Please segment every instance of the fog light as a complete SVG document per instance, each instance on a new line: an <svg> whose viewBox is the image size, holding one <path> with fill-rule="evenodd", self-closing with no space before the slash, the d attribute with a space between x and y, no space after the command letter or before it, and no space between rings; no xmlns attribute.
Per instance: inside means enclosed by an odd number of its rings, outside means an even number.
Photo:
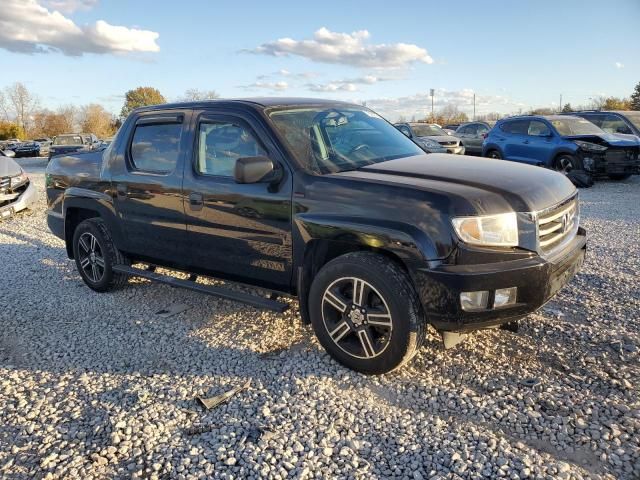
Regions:
<svg viewBox="0 0 640 480"><path fill-rule="evenodd" d="M511 287L509 288L498 289L495 291L494 308L504 307L513 305L516 303L517 293L517 287Z"/></svg>
<svg viewBox="0 0 640 480"><path fill-rule="evenodd" d="M460 300L463 311L477 311L486 309L488 301L488 291L475 291L471 292L460 292Z"/></svg>

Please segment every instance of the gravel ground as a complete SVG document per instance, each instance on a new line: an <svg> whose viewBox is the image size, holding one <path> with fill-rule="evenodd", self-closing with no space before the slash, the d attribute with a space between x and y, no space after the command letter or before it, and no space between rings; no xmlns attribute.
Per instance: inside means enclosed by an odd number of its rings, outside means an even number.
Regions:
<svg viewBox="0 0 640 480"><path fill-rule="evenodd" d="M109 295L92 293L82 282L62 245L46 228L43 175L32 175L43 196L35 211L0 224L0 477L5 478L325 478L550 478L640 478L640 213L640 177L621 183L604 182L581 192L583 224L589 231L589 257L581 274L541 311L523 320L519 334L495 330L479 332L446 353L434 334L413 363L397 373L369 378L342 368L326 355L296 314L280 314L258 312L250 307L140 280ZM252 386L217 408L205 411L194 397L216 395L248 381ZM180 304L189 308L170 317L157 312ZM23 161L32 171L41 172L39 161Z"/></svg>

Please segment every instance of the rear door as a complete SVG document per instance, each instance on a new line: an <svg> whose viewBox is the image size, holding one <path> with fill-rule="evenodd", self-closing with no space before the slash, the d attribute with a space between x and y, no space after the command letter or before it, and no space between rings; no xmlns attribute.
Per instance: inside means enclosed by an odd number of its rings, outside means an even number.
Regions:
<svg viewBox="0 0 640 480"><path fill-rule="evenodd" d="M124 146L118 154L111 168L116 211L120 219L124 235L123 250L138 257L180 266L184 264L186 225L183 200L182 177L185 157L190 147L188 126L190 117L189 110L148 111L140 115L127 133Z"/></svg>
<svg viewBox="0 0 640 480"><path fill-rule="evenodd" d="M269 134L259 120L246 112L200 111L194 119L195 142L192 155L185 170L184 184L191 269L241 282L264 285L279 290L289 290L292 272L291 213L292 184L290 172ZM276 184L270 183L237 184L233 175L236 159L260 155L269 157L281 170L282 179Z"/></svg>
<svg viewBox="0 0 640 480"><path fill-rule="evenodd" d="M527 133L528 132L529 120L523 119L518 119L505 122L501 125L500 129L504 135L503 145L502 146L505 159L523 162L527 162L526 144L524 143L528 136Z"/></svg>

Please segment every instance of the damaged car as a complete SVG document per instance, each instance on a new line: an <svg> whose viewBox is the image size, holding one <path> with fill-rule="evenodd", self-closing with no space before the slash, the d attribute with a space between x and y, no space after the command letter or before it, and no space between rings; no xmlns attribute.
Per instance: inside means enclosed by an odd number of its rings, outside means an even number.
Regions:
<svg viewBox="0 0 640 480"><path fill-rule="evenodd" d="M450 135L439 126L435 124L431 124L415 122L403 123L395 124L395 127L412 140L428 153L440 153L461 154L465 154L465 148L461 143L460 139L455 136Z"/></svg>
<svg viewBox="0 0 640 480"><path fill-rule="evenodd" d="M591 177L607 176L615 180L623 180L634 174L640 173L640 142L636 136L608 133L584 118L566 115L550 115L548 116L516 116L499 121L488 134L483 143L483 156L491 158L509 160L551 168L566 174L573 171L583 171Z"/></svg>
<svg viewBox="0 0 640 480"><path fill-rule="evenodd" d="M7 152L0 150L0 220L10 217L15 213L31 207L36 200L37 191L35 187L30 181L27 175L20 166L12 158L12 153Z"/></svg>

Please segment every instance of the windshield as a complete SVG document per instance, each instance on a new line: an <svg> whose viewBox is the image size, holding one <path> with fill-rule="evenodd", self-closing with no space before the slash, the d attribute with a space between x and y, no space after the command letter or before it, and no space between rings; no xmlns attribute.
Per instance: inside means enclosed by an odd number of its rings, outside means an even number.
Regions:
<svg viewBox="0 0 640 480"><path fill-rule="evenodd" d="M322 174L353 170L369 165L393 159L418 155L425 153L420 148L394 127L376 114L364 108L338 106L333 108L321 107L311 107L272 111L268 116L300 163L309 170Z"/></svg>
<svg viewBox="0 0 640 480"><path fill-rule="evenodd" d="M626 111L623 114L636 128L640 129L640 111L638 112L634 112Z"/></svg>
<svg viewBox="0 0 640 480"><path fill-rule="evenodd" d="M54 141L54 145L83 145L82 137L78 135L67 135L65 136L57 136Z"/></svg>
<svg viewBox="0 0 640 480"><path fill-rule="evenodd" d="M436 125L424 124L412 124L411 127L414 135L419 137L432 136L446 136L447 134L445 131Z"/></svg>
<svg viewBox="0 0 640 480"><path fill-rule="evenodd" d="M550 121L561 136L580 135L597 135L605 133L602 129L587 120L579 118L565 118L561 119L550 119Z"/></svg>

